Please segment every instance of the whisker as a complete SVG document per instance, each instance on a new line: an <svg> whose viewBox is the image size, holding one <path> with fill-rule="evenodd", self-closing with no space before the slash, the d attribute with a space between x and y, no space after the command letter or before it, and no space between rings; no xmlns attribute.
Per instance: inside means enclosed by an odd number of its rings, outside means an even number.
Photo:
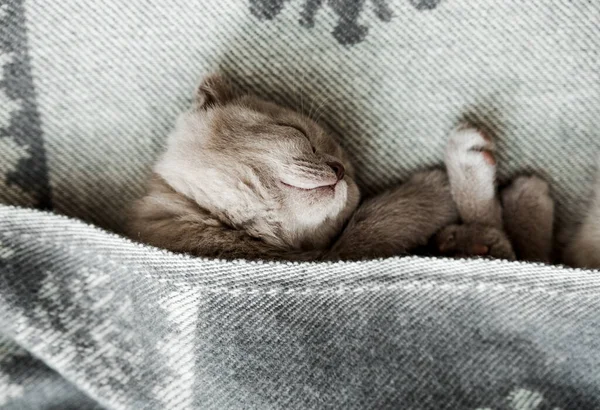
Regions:
<svg viewBox="0 0 600 410"><path fill-rule="evenodd" d="M302 112L303 108L301 91L300 89L300 85L298 81L298 76L299 72L298 71L298 67L297 66L294 70L292 90L293 90L293 94L296 94L296 96L299 100L300 104L300 111Z"/></svg>
<svg viewBox="0 0 600 410"><path fill-rule="evenodd" d="M303 94L303 88L306 72L306 70L305 69L302 73L302 77L299 86L299 91L301 103L301 114L304 115L304 111Z"/></svg>
<svg viewBox="0 0 600 410"><path fill-rule="evenodd" d="M312 109L312 105L311 104L311 109L308 116L309 116L310 119L314 121ZM318 107L317 105L317 110L314 112L318 111ZM314 103L314 98L313 101Z"/></svg>
<svg viewBox="0 0 600 410"><path fill-rule="evenodd" d="M325 95L319 106L315 112L314 115L316 115L326 102L330 101L331 99L332 94L328 92L332 89L333 84L330 83L325 90L322 91ZM313 121L318 122L318 118L316 121L313 116L309 116ZM320 115L319 118L320 120Z"/></svg>
<svg viewBox="0 0 600 410"><path fill-rule="evenodd" d="M305 72L303 72L302 77L301 81L300 79L299 89L299 93L301 104L301 114L304 114L304 110L303 95L303 85Z"/></svg>
<svg viewBox="0 0 600 410"><path fill-rule="evenodd" d="M311 118L311 114L313 109L314 101L314 99L313 98L309 98L311 99L311 104L309 109L308 118Z"/></svg>
<svg viewBox="0 0 600 410"><path fill-rule="evenodd" d="M319 116L315 119L313 120L317 123L318 123L324 111L325 104L331 100L331 95L327 96L326 96L317 110L315 114L315 116L318 112ZM321 110L320 114L319 111L319 110Z"/></svg>
<svg viewBox="0 0 600 410"><path fill-rule="evenodd" d="M310 110L308 116L308 118L312 120L313 116L312 118L313 112L313 105L315 101L315 99L313 98L311 98L311 105Z"/></svg>

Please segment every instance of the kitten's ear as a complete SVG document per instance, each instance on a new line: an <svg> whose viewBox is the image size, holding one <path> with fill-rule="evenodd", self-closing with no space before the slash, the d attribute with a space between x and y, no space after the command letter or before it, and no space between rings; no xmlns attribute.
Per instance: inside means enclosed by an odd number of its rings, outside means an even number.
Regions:
<svg viewBox="0 0 600 410"><path fill-rule="evenodd" d="M197 89L196 96L196 103L198 107L204 109L212 106L216 106L224 104L233 99L236 95L236 91L233 85L225 78L218 74L213 74L205 77L201 82Z"/></svg>

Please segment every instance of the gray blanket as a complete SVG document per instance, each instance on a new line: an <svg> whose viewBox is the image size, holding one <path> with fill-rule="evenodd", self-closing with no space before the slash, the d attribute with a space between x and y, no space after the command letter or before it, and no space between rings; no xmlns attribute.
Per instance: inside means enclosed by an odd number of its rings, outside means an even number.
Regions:
<svg viewBox="0 0 600 410"><path fill-rule="evenodd" d="M370 195L398 183L420 168L440 163L447 131L462 118L486 122L499 137L500 177L504 181L521 172L537 172L551 182L561 225L575 219L585 204L600 147L599 3L563 0L476 2L465 0L217 0L160 2L0 0L0 203L0 270L0 408L223 409L227 408L600 409L600 277L597 272L500 261L403 258L356 263L287 263L229 262L185 257L133 243L119 236L126 204L141 192L142 183L175 118L186 105L201 74L221 70L247 90L306 112L332 125L354 160L362 190Z"/></svg>

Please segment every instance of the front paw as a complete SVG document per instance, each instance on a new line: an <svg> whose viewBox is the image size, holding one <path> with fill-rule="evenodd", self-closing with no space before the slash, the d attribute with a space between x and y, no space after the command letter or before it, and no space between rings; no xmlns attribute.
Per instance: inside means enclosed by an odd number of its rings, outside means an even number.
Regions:
<svg viewBox="0 0 600 410"><path fill-rule="evenodd" d="M494 155L495 147L491 138L479 129L467 126L463 126L454 130L449 137L445 155L445 162L448 173L453 198L456 203L463 221L467 223L476 223L500 227L502 220L500 204L496 194L496 160Z"/></svg>
<svg viewBox="0 0 600 410"><path fill-rule="evenodd" d="M470 224L456 225L448 225L434 236L434 244L440 255L452 257L472 257L476 256L510 260L515 260L515 255L512 246L508 238L504 232L494 227L475 224Z"/></svg>
<svg viewBox="0 0 600 410"><path fill-rule="evenodd" d="M495 168L496 164L495 153L495 145L491 137L479 129L464 125L455 129L450 135L446 149L445 156L445 162L449 172L452 170L450 177L453 178L454 172L462 180L468 180L488 186L493 184L495 180Z"/></svg>

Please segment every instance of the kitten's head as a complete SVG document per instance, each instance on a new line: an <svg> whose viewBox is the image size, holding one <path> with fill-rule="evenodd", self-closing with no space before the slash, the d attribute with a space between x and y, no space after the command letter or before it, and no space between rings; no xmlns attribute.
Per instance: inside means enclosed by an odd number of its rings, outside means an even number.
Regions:
<svg viewBox="0 0 600 410"><path fill-rule="evenodd" d="M324 247L342 228L344 223L356 207L359 199L358 189L352 177L352 170L346 156L336 141L308 117L253 96L237 94L230 84L219 76L209 76L200 84L193 107L181 115L174 130L169 137L166 151L156 166L155 171L176 190L190 198L228 224L269 242L292 247Z"/></svg>

